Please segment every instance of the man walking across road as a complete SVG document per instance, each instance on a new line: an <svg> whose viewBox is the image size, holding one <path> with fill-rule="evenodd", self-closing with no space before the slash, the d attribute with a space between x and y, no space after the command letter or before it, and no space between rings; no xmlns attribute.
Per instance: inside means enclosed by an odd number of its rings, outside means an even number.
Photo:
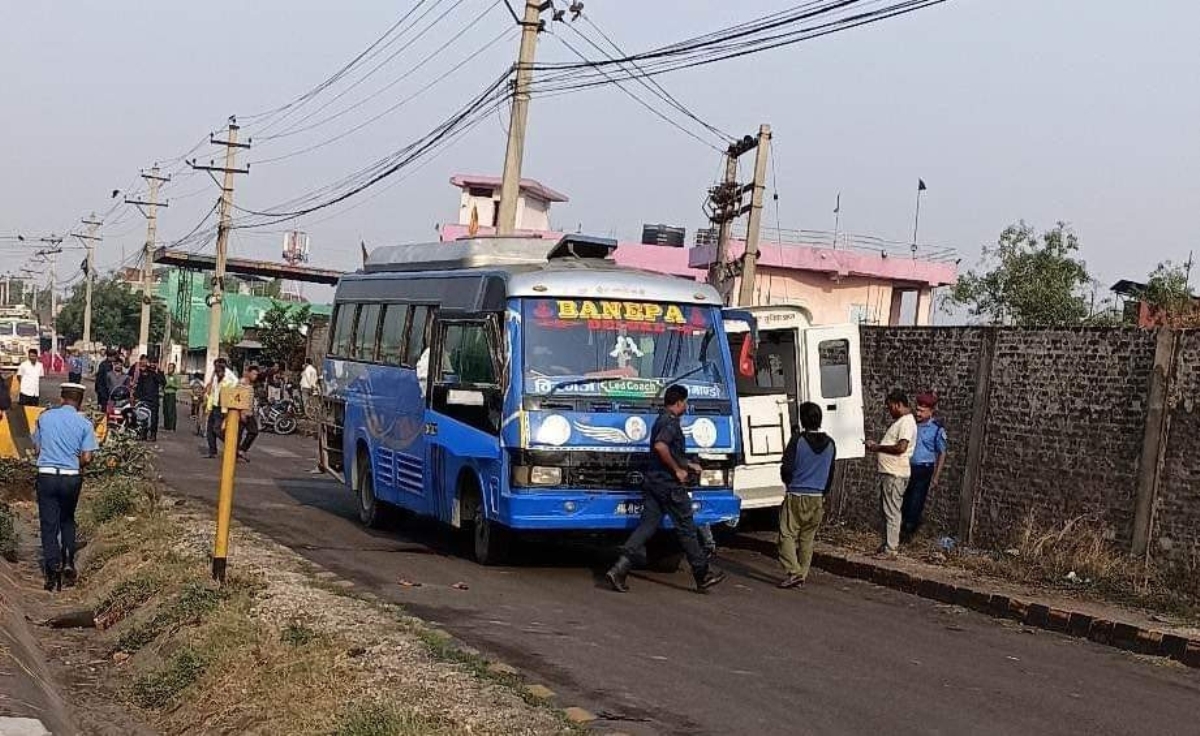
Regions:
<svg viewBox="0 0 1200 736"><path fill-rule="evenodd" d="M238 382L237 377L227 364L225 358L217 358L213 365L213 374L205 388L206 400L206 409L208 413L206 432L207 445L208 449L207 458L217 458L217 443L222 431L223 425L224 411L220 406L220 392L222 388L236 386Z"/></svg>
<svg viewBox="0 0 1200 736"><path fill-rule="evenodd" d="M301 403L301 410L307 413L309 404L313 397L315 397L318 385L318 372L310 358L306 358L301 374L299 383Z"/></svg>
<svg viewBox="0 0 1200 736"><path fill-rule="evenodd" d="M917 395L915 417L917 424L917 437L911 460L911 475L904 494L902 510L901 542L908 542L920 528L928 493L936 488L945 460L947 448L947 437L945 429L935 415L938 398L936 394L928 392Z"/></svg>
<svg viewBox="0 0 1200 736"><path fill-rule="evenodd" d="M259 434L259 429L256 410L258 402L257 397L252 400L252 409L242 414L239 429L239 441L237 457L244 462L250 461L247 454ZM240 384L253 390L259 377L259 368L255 365L251 365L246 368Z"/></svg>
<svg viewBox="0 0 1200 736"><path fill-rule="evenodd" d="M161 395L165 382L162 374L159 370L157 359L147 361L143 359L139 363L139 367L135 389L135 394L137 401L146 403L150 409L150 424L146 439L152 442L157 441L157 433L159 428Z"/></svg>
<svg viewBox="0 0 1200 736"><path fill-rule="evenodd" d="M36 488L46 590L59 590L64 583L69 586L74 584L76 576L74 561L76 546L75 512L83 483L81 472L99 448L93 426L79 410L85 390L82 384L66 383L61 386L61 406L42 412L32 437L38 454Z"/></svg>
<svg viewBox="0 0 1200 736"><path fill-rule="evenodd" d="M34 349L29 349L26 361L22 362L18 368L17 373L20 385L19 390L19 404L23 406L38 406L40 394L40 381L45 374L44 366L38 359L38 351Z"/></svg>
<svg viewBox="0 0 1200 736"><path fill-rule="evenodd" d="M686 412L688 393L683 386L673 385L665 390L663 410L653 427L650 437L650 464L643 487L644 502L639 525L622 547L619 559L606 573L606 578L613 589L619 592L628 592L626 579L635 559L644 558L646 544L658 529L665 514L671 518L676 534L691 567L698 591L703 592L723 581L725 574L710 568L708 558L701 548L694 522L690 495L684 484L688 481L689 471L698 473L701 468L687 459L680 417Z"/></svg>
<svg viewBox="0 0 1200 736"><path fill-rule="evenodd" d="M906 394L896 389L887 396L886 405L893 422L884 435L881 442L866 442L866 449L877 454L877 464L880 486L880 505L883 524L883 543L876 554L883 558L894 558L898 553L900 541L901 511L904 493L911 473L910 462L916 444L917 428Z"/></svg>
<svg viewBox="0 0 1200 736"><path fill-rule="evenodd" d="M780 588L795 588L804 584L811 565L815 537L824 513L824 499L832 484L836 454L836 446L832 438L820 431L823 411L813 402L804 402L798 408L798 415L803 431L794 433L784 453L781 466L781 477L786 489L785 497L780 513L778 548L779 558L787 576L779 583ZM797 540L800 544L797 556Z"/></svg>

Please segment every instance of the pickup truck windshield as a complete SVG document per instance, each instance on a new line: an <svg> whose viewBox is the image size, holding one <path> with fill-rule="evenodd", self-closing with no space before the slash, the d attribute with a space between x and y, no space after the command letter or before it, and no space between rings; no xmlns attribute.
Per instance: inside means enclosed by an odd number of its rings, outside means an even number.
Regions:
<svg viewBox="0 0 1200 736"><path fill-rule="evenodd" d="M672 378L684 376L678 381L687 386L693 398L727 398L718 332L720 314L712 307L651 302L551 298L526 300L523 307L525 393L538 395L561 394L655 398Z"/></svg>

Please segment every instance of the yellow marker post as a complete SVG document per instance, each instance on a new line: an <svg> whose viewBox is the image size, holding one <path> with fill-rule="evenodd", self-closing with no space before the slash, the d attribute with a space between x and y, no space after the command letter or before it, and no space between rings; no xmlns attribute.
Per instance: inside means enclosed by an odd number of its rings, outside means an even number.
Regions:
<svg viewBox="0 0 1200 736"><path fill-rule="evenodd" d="M221 583L225 581L229 535L232 513L235 468L236 466L240 413L251 409L253 395L251 387L239 385L220 389L220 408L226 409L224 445L222 459L217 512L217 525L212 564L212 577Z"/></svg>

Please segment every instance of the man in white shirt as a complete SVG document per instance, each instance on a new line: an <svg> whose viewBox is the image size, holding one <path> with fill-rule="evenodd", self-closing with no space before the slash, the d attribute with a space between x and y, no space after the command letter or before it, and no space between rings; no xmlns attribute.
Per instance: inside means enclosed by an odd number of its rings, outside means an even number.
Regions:
<svg viewBox="0 0 1200 736"><path fill-rule="evenodd" d="M19 379L19 404L23 406L37 406L39 402L40 390L40 381L44 374L44 368L38 359L38 351L30 348L26 362L21 363L17 372Z"/></svg>
<svg viewBox="0 0 1200 736"><path fill-rule="evenodd" d="M318 386L318 373L311 359L306 358L303 370L302 370L299 383L302 409L306 411L310 399L316 395Z"/></svg>
<svg viewBox="0 0 1200 736"><path fill-rule="evenodd" d="M230 387L238 385L238 377L223 358L217 358L213 365L213 374L205 388L208 417L206 429L207 449L207 458L217 458L217 443L221 436L223 428L225 411L220 408L220 392L222 387Z"/></svg>
<svg viewBox="0 0 1200 736"><path fill-rule="evenodd" d="M917 426L907 397L902 391L896 390L887 395L886 404L893 421L880 442L866 442L866 449L877 454L877 463L880 482L880 506L883 519L884 540L876 556L891 558L896 557L899 548L903 497L911 472L910 460L916 446Z"/></svg>

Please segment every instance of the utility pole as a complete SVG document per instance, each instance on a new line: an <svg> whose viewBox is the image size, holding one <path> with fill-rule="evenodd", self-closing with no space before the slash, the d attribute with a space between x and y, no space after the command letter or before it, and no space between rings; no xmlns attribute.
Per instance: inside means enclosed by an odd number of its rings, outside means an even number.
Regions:
<svg viewBox="0 0 1200 736"><path fill-rule="evenodd" d="M526 0L523 20L519 22L522 32L513 90L511 115L501 189L498 218L497 235L513 235L516 230L517 205L519 196L530 93L529 89L532 79L532 66L535 56L538 33L544 28L540 13L554 6L549 0L540 4L531 0Z"/></svg>
<svg viewBox="0 0 1200 736"><path fill-rule="evenodd" d="M757 147L750 209L749 214L739 296L738 306L749 306L753 300L763 205L763 199L771 135L770 125L760 125Z"/></svg>
<svg viewBox="0 0 1200 736"><path fill-rule="evenodd" d="M219 206L219 219L215 270L208 299L210 310L210 318L205 367L206 379L212 375L213 362L219 356L222 312L223 284L225 273L228 240L233 202L234 174L249 174L249 168L236 168L236 150L250 148L250 143L239 143L237 139L239 128L235 118L231 116L228 123L226 140L220 141L210 136L210 144L226 146L224 166L206 165L197 165L194 161L190 162L191 168L211 173L219 171L223 173Z"/></svg>
<svg viewBox="0 0 1200 736"><path fill-rule="evenodd" d="M83 318L83 335L84 351L92 352L91 326L92 320L92 301L94 266L94 243L103 239L96 234L103 223L97 219L95 212L81 222L88 227L86 234L72 234L84 244L86 250L85 273L85 308Z"/></svg>
<svg viewBox="0 0 1200 736"><path fill-rule="evenodd" d="M51 332L51 356L58 356L58 333L56 325L57 299L56 292L57 268L57 256L61 251L60 246L64 238L52 235L38 239L40 242L48 244L49 248L38 251L37 255L48 258L49 270L48 286L50 293L50 304L49 321Z"/></svg>
<svg viewBox="0 0 1200 736"><path fill-rule="evenodd" d="M156 240L157 220L157 210L159 206L166 207L167 203L160 204L158 200L159 188L162 183L170 181L170 177L160 176L158 166L154 164L149 173L143 171L140 176L148 182L148 200L133 200L126 198L125 203L137 206L147 220L147 233L143 251L141 314L140 318L138 355L148 354L151 308L152 304L153 252Z"/></svg>
<svg viewBox="0 0 1200 736"><path fill-rule="evenodd" d="M725 181L709 190L710 221L718 226L717 252L709 268L707 280L721 294L724 305L731 304L733 282L739 275L743 275L743 287L736 304L746 304L744 271L749 266L753 285L753 262L751 256L756 260L767 163L769 152L770 126L761 125L758 137L748 135L731 143L725 154ZM728 263L733 220L749 212L750 218L747 230L746 250L741 263ZM754 182L741 187L737 181L737 162L740 157L757 149ZM751 204L743 206L743 198L749 192L752 196Z"/></svg>

